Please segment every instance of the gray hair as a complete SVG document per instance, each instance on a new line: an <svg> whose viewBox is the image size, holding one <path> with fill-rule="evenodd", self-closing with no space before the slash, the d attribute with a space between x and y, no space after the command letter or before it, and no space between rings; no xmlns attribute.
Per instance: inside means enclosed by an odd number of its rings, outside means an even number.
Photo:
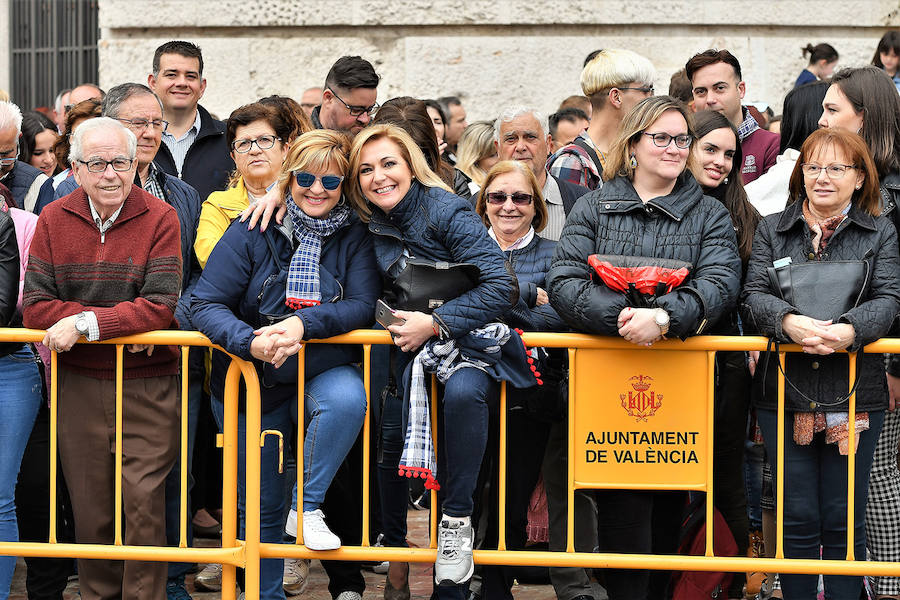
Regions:
<svg viewBox="0 0 900 600"><path fill-rule="evenodd" d="M161 101L157 95L147 86L139 83L125 83L116 86L109 90L103 99L101 106L101 115L114 118L119 117L122 103L134 96L139 95L149 95L155 98L159 104L161 110L164 114L164 109Z"/></svg>
<svg viewBox="0 0 900 600"><path fill-rule="evenodd" d="M533 108L519 105L508 107L502 111L494 123L494 132L493 137L496 142L500 142L500 130L503 123L511 121L523 115L532 115L538 122L541 128L543 137L549 132L549 123L547 118L540 112Z"/></svg>
<svg viewBox="0 0 900 600"><path fill-rule="evenodd" d="M78 125L72 134L70 140L71 146L68 159L73 165L77 161L84 160L83 151L83 138L88 132L101 129L107 129L114 130L121 133L126 141L127 145L128 158L135 159L136 155L137 140L134 134L117 120L107 117L97 117L85 121Z"/></svg>
<svg viewBox="0 0 900 600"><path fill-rule="evenodd" d="M22 121L22 114L20 108L14 103L7 101L0 101L0 131L12 127L16 129L17 134L21 133Z"/></svg>

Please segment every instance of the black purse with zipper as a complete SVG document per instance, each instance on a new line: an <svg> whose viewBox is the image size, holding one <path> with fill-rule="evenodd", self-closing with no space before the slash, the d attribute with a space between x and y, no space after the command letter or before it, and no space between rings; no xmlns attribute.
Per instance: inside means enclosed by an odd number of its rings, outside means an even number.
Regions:
<svg viewBox="0 0 900 600"><path fill-rule="evenodd" d="M444 304L475 288L479 284L480 270L476 265L469 263L453 263L408 257L404 268L400 272L393 283L396 300L396 307L408 311L418 311L429 314Z"/></svg>

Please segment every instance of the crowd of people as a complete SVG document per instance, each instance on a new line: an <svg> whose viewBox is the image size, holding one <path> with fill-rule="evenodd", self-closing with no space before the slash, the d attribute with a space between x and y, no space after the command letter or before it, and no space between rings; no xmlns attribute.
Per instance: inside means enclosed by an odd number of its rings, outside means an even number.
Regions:
<svg viewBox="0 0 900 600"><path fill-rule="evenodd" d="M900 310L900 73L900 31L881 38L871 65L835 69L839 53L827 43L802 49L809 61L780 112L743 103L747 87L738 57L723 48L698 52L673 77L668 95L655 95L653 63L633 50L607 48L588 55L581 76L582 95L567 97L549 118L528 105L498 106L495 119L469 123L461 97L378 99L379 74L359 55L338 58L319 87L304 91L299 101L277 94L237 108L222 122L199 104L207 85L201 48L182 40L157 47L146 83L124 82L104 91L89 82L60 93L51 116L0 101L0 324L47 330L40 344L1 343L3 428L0 458L0 540L46 541L49 529L49 393L52 377L59 391L59 539L81 543L112 544L115 512L116 354L110 345L75 345L160 329L198 330L233 355L252 362L259 376L263 427L293 441L303 426L302 471L302 490L285 479L276 442L262 445L261 542L301 541L311 550L330 550L362 541L361 432L369 405L375 428L371 529L382 546L405 547L409 503L438 511L434 598L510 599L516 578L544 578L560 600L591 600L596 578L612 600L658 600L678 593L682 574L635 569L544 568L530 573L509 566L474 566L472 549L497 547L497 463L507 460L506 548L567 549L567 356L562 350L526 347L522 331L579 332L618 337L638 346L703 334L767 336L767 352L719 352L716 357L713 501L740 556L774 556L778 372L787 381L784 447L784 557L839 560L847 555L847 459L855 456L853 552L857 560L900 561L900 474L898 470L900 357L862 353L852 374L845 355L891 333ZM198 536L220 533L222 484L213 439L225 426L226 353L190 350L184 373L178 347L135 344L124 349L122 497L124 544L164 546L179 543L181 378L188 377L189 531ZM681 514L692 500L687 493L628 490L576 491L574 549L615 553L677 553L682 546ZM716 578L713 597L814 599L824 586L825 598L900 598L900 578L749 572ZM190 600L184 577L194 564L96 560L76 561L81 597ZM269 600L303 593L310 561L263 559L258 596ZM688 275L642 293L605 284L596 257L608 264L684 270ZM27 558L28 598L59 600L75 565L67 558ZM304 343L370 327L388 329L394 344L372 349L368 401L358 345ZM332 598L358 600L366 589L360 562L323 560ZM385 600L410 599L408 563L383 563ZM508 382L507 456L498 452L500 382ZM221 565L209 564L194 577L195 590L221 590ZM239 536L245 523L245 448L240 444L238 474ZM8 595L16 558L0 559L0 597ZM803 352L778 361L780 343L799 343ZM305 414L298 415L297 383L303 377ZM236 429L245 437L244 389ZM430 489L437 489L438 506L427 506ZM848 414L851 382L856 413ZM440 382L432 397L428 373Z"/></svg>

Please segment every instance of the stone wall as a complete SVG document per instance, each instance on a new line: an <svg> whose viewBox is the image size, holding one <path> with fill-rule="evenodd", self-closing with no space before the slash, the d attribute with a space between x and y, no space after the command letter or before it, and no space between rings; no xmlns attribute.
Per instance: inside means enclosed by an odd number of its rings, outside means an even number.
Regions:
<svg viewBox="0 0 900 600"><path fill-rule="evenodd" d="M579 76L586 53L602 47L626 47L647 56L659 70L655 88L664 94L670 77L694 53L710 47L729 48L741 61L747 86L746 100L769 101L779 113L782 99L806 64L800 49L808 43L829 42L841 53L840 66L858 66L869 63L880 35L889 27L900 27L900 0L755 0L633 0L629 2L598 0L312 0L100 0L100 84L105 87L126 81L146 81L154 48L169 39L188 39L203 48L208 89L202 103L223 119L238 105L272 93L298 96L305 88L322 83L329 67L341 55L358 54L372 61L382 78L378 100L400 95L427 97L455 94L464 98L470 119L491 118L504 104L528 104L551 113L563 97L580 92Z"/></svg>

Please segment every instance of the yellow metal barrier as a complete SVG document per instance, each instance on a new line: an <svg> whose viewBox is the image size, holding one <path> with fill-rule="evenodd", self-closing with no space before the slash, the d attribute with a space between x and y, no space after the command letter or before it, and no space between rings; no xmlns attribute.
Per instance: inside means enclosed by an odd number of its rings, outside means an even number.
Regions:
<svg viewBox="0 0 900 600"><path fill-rule="evenodd" d="M598 568L633 568L682 571L767 572L894 576L900 575L900 562L877 562L855 561L850 543L847 560L783 559L783 443L778 444L777 558L722 557L713 554L712 528L707 529L705 556L621 554L574 552L574 490L581 487L591 488L626 487L634 489L692 489L712 494L713 464L713 385L715 352L720 351L766 351L766 338L703 336L682 341L672 340L657 343L651 348L638 347L621 339L578 334L526 333L524 339L528 345L568 349L570 361L569 432L569 478L568 547L566 552L505 551L505 460L500 461L498 517L499 531L498 550L475 550L474 559L478 564L509 565L579 566ZM620 394L622 385L612 388L597 380L595 371L590 369L590 388L579 382L579 354L591 351L620 356L625 353L633 357L634 365L653 364L656 353L694 355L693 361L679 364L700 364L705 382L702 398L704 435L698 445L697 468L690 482L652 483L643 486L638 482L581 481L576 479L576 416L580 405L595 403L598 396L611 393ZM310 551L302 545L302 525L298 524L298 538L295 545L260 543L259 556L265 558L310 558L334 560L434 562L436 555L436 512L432 511L430 526L431 548L397 548L371 547L369 537L369 445L371 432L367 413L363 434L363 478L362 543L359 547L346 545L335 551ZM392 343L387 331L361 330L325 340L315 340L309 343L358 344L364 348L364 381L370 401L370 354L372 345ZM883 339L865 347L862 351L873 353L900 353L900 339ZM504 384L501 389L500 457L505 457L506 439L506 397ZM782 442L784 434L784 379L779 373L779 400L778 439ZM848 461L851 480L848 492L848 539L853 531L853 461ZM302 451L298 451L298 498L302 497ZM303 415L303 381L301 376L298 385L298 415ZM801 351L798 345L782 345L779 353L783 363L785 353ZM851 417L850 448L854 447L854 421ZM707 503L707 522L712 523L712 503ZM689 372L675 370L684 385ZM298 432L298 450L303 448L302 426ZM855 368L856 355L850 354L850 369ZM855 396L851 396L850 412L855 410ZM432 397L436 397L436 385L433 379ZM248 497L251 492L248 474Z"/></svg>
<svg viewBox="0 0 900 600"><path fill-rule="evenodd" d="M116 345L115 525L113 545L67 543L57 543L57 458L58 356L55 351L51 355L50 410L50 489L49 538L47 543L17 542L0 542L0 554L18 556L68 557L72 558L217 563L223 564L223 600L235 600L236 568L247 565L247 545L237 539L237 442L238 386L242 376L246 382L248 403L259 405L259 387L255 370L251 364L233 356L227 376L225 392L225 424L223 437L223 521L222 544L220 548L192 548L187 546L187 486L188 348L216 347L204 336L198 332L156 331L97 343ZM180 529L178 547L142 546L124 545L122 541L122 492L121 487L123 411L123 348L128 344L179 345L182 353L181 418L180 479ZM44 331L21 329L0 329L0 340L7 342L40 342L44 336ZM259 514L257 509L255 521L255 535L258 540ZM254 519L248 515L248 532L252 528Z"/></svg>
<svg viewBox="0 0 900 600"><path fill-rule="evenodd" d="M499 533L498 550L475 550L475 561L480 564L570 566L736 572L758 570L770 572L900 576L900 563L855 561L852 542L854 461L848 461L848 551L846 560L800 560L783 558L783 443L778 444L776 559L713 556L711 529L707 531L706 556L687 556L583 553L573 551L573 497L575 488L629 487L636 489L696 489L712 494L713 364L715 351L766 350L767 339L755 337L702 337L657 343L651 348L640 348L619 339L575 334L527 333L524 339L529 346L567 348L570 360L569 439L569 476L568 552L505 551L505 460L500 461L498 517ZM217 563L223 564L223 600L235 600L236 567L246 568L246 597L251 600L259 596L259 559L279 557L377 561L432 562L436 559L436 513L432 511L430 523L430 548L377 548L370 546L369 517L370 418L367 412L363 432L363 477L362 544L325 552L310 551L302 545L302 524L298 524L298 540L294 545L260 543L260 446L262 441L260 391L253 365L234 356L226 377L223 445L223 527L221 548L188 548L186 541L186 485L187 377L182 382L180 537L178 547L127 546L122 544L120 485L122 453L122 359L124 344L175 344L182 348L182 370L186 373L188 347L217 347L197 332L161 331L100 342L117 346L116 451L116 531L113 545L57 543L56 521L57 354L51 354L51 463L50 534L48 543L0 542L0 554L10 555ZM611 357L630 358L642 373L660 357L683 354L706 378L702 417L705 431L692 442L697 448L697 467L687 482L592 481L589 469L585 479L577 478L576 437L578 407L596 402L601 394L614 393L622 397L632 418L645 419L662 398L622 394L621 385L596 381L597 372L581 364L595 352L606 361ZM363 347L363 372L368 402L371 407L371 346L392 343L386 331L365 330L311 343L358 344ZM237 540L237 443L246 444L246 483L245 540ZM21 329L0 329L0 341L40 342L45 332ZM238 441L238 387L242 376L247 388L246 437ZM506 385L501 386L500 457L506 457ZM864 352L900 352L900 339L884 339L865 347ZM784 381L779 373L778 397L778 442L784 438ZM303 354L299 356L298 415L304 415ZM302 498L303 452L297 451L298 497ZM799 351L799 346L783 345L779 357L783 364L785 353ZM850 448L854 448L855 420L850 418ZM297 449L303 448L303 427L297 429ZM590 387L585 386L581 371L590 372ZM707 503L707 522L711 522L712 503ZM856 355L850 354L850 369L855 369ZM436 403L432 403L432 421L436 425ZM855 410L855 395L850 398L850 413ZM436 382L432 380L432 394L436 396ZM638 377L639 388L647 384Z"/></svg>

